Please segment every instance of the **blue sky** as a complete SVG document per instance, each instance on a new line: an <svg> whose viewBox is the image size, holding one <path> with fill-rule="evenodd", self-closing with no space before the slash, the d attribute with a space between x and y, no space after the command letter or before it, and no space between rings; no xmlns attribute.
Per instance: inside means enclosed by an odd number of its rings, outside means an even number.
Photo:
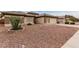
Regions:
<svg viewBox="0 0 79 59"><path fill-rule="evenodd" d="M36 12L41 14L44 13L51 14L52 15L59 16L70 15L74 16L78 18L79 18L79 11L36 11Z"/></svg>

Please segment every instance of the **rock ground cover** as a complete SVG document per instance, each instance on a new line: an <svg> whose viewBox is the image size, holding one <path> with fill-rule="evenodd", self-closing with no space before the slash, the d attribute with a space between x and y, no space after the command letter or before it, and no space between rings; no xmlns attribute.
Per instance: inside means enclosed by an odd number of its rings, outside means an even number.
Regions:
<svg viewBox="0 0 79 59"><path fill-rule="evenodd" d="M77 28L69 27L54 25L45 25L41 24L43 25L31 25L29 26L25 25L23 26L23 30L15 31L7 31L7 28L6 28L2 26L3 27L0 26L1 27L0 30L0 48L23 48L21 47L26 48L59 48L67 42L67 39L68 41L70 37L71 39L71 36L79 29Z"/></svg>

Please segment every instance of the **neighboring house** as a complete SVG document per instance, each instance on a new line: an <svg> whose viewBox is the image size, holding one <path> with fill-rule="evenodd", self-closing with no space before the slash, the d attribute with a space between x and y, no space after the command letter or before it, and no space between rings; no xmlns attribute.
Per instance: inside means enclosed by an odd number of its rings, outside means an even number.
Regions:
<svg viewBox="0 0 79 59"><path fill-rule="evenodd" d="M46 24L44 23L56 24L57 20L57 17L55 16L50 15L46 14L42 14L44 15L38 15L40 16L36 17L35 22L36 20L36 24Z"/></svg>
<svg viewBox="0 0 79 59"><path fill-rule="evenodd" d="M65 16L58 16L57 21L58 22L62 24L65 23Z"/></svg>
<svg viewBox="0 0 79 59"><path fill-rule="evenodd" d="M72 21L70 19L70 15L65 15L65 18L67 22L68 22Z"/></svg>

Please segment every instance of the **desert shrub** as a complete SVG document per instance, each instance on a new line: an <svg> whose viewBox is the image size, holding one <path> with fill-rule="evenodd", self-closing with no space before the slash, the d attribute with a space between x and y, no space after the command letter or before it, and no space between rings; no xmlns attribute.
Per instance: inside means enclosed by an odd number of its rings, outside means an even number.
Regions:
<svg viewBox="0 0 79 59"><path fill-rule="evenodd" d="M75 22L71 22L70 24L75 24Z"/></svg>
<svg viewBox="0 0 79 59"><path fill-rule="evenodd" d="M17 30L22 29L21 26L20 22L20 18L18 17L10 17L10 21L12 26L12 30Z"/></svg>
<svg viewBox="0 0 79 59"><path fill-rule="evenodd" d="M65 22L65 24L69 24L69 22Z"/></svg>
<svg viewBox="0 0 79 59"><path fill-rule="evenodd" d="M29 25L33 25L30 23L26 24Z"/></svg>

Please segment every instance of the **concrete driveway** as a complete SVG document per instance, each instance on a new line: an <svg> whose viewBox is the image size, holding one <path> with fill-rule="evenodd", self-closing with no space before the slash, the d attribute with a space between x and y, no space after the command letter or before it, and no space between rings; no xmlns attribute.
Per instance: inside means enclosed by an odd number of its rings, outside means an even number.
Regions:
<svg viewBox="0 0 79 59"><path fill-rule="evenodd" d="M78 31L66 42L68 43L66 43L61 47L64 48L79 48L79 31Z"/></svg>
<svg viewBox="0 0 79 59"><path fill-rule="evenodd" d="M62 47L63 48L79 48L79 30L66 42ZM57 24L57 25L70 27L74 27L79 28L79 25L74 25L62 24Z"/></svg>

